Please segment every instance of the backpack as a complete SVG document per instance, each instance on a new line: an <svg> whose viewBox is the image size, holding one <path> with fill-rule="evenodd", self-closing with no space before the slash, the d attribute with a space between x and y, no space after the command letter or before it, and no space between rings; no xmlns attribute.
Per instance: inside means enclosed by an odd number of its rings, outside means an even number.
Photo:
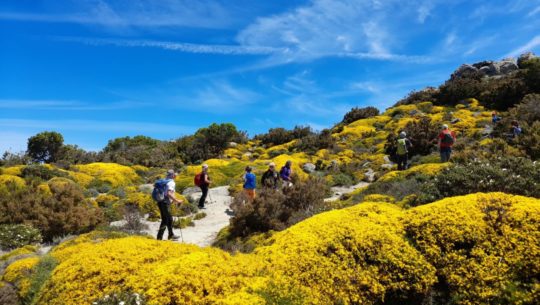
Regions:
<svg viewBox="0 0 540 305"><path fill-rule="evenodd" d="M403 155L407 154L408 151L407 150L406 139L398 139L397 142L397 151L396 151L398 155Z"/></svg>
<svg viewBox="0 0 540 305"><path fill-rule="evenodd" d="M203 179L203 173L201 172L202 173L198 173L194 178L194 183L197 187L201 187L203 184L202 177Z"/></svg>
<svg viewBox="0 0 540 305"><path fill-rule="evenodd" d="M441 143L449 145L453 145L454 143L454 138L451 133L452 132L443 132L443 138L441 139Z"/></svg>
<svg viewBox="0 0 540 305"><path fill-rule="evenodd" d="M171 180L172 179L158 179L154 184L154 188L152 192L152 197L157 203L162 202L166 199L167 185Z"/></svg>

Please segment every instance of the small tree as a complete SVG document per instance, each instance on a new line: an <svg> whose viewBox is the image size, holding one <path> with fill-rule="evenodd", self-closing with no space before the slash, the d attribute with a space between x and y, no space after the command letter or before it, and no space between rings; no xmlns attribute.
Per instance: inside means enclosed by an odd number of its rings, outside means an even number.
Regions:
<svg viewBox="0 0 540 305"><path fill-rule="evenodd" d="M368 106L370 107L360 108L356 107L352 109L347 113L345 115L341 123L346 125L358 120L367 118L379 115L379 111L376 107Z"/></svg>
<svg viewBox="0 0 540 305"><path fill-rule="evenodd" d="M29 138L27 148L27 154L35 161L48 163L53 162L57 160L58 154L63 145L64 138L60 133L56 132L50 132L46 131L37 134Z"/></svg>

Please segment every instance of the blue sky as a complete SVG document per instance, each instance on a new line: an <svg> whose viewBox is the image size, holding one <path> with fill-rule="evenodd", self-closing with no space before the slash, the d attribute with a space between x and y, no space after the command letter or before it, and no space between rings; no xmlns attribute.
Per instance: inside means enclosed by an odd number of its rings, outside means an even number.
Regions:
<svg viewBox="0 0 540 305"><path fill-rule="evenodd" d="M278 126L290 128L299 124L321 129L338 122L351 107L371 105L384 110L412 90L439 84L460 64L489 59L497 60L529 51L540 53L540 0L517 1L357 0L286 0L260 1L234 0L3 0L0 4L0 150L20 151L25 149L27 137L44 130L54 130L63 133L66 143L78 145L86 149L100 150L111 138L141 134L165 140L173 139L215 122L231 122L253 135Z"/></svg>

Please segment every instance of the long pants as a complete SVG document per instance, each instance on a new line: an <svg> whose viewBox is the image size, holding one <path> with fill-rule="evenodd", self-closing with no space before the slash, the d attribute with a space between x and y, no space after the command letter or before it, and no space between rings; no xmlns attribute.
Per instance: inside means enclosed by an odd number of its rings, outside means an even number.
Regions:
<svg viewBox="0 0 540 305"><path fill-rule="evenodd" d="M173 219L170 210L170 202L168 201L163 201L158 203L159 211L160 209L161 218L161 222L160 227L158 231L157 238L158 240L162 240L165 229L168 229L168 235L169 237L174 235L172 226L173 224Z"/></svg>
<svg viewBox="0 0 540 305"><path fill-rule="evenodd" d="M440 154L441 162L447 162L451 159L450 158L452 151L451 147L440 147Z"/></svg>
<svg viewBox="0 0 540 305"><path fill-rule="evenodd" d="M202 192L202 195L199 201L198 206L200 208L204 207L205 202L208 194L208 186L206 185L204 185L200 187Z"/></svg>
<svg viewBox="0 0 540 305"><path fill-rule="evenodd" d="M408 154L400 155L398 153L397 158L398 170L403 170L407 169L408 158Z"/></svg>

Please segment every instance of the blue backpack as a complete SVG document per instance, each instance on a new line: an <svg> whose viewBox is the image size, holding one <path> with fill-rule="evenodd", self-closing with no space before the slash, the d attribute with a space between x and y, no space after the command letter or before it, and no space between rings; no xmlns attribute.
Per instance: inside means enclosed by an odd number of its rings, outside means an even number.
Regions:
<svg viewBox="0 0 540 305"><path fill-rule="evenodd" d="M157 203L164 201L167 197L167 183L171 181L171 179L158 179L154 184L154 188L152 192L152 197Z"/></svg>

